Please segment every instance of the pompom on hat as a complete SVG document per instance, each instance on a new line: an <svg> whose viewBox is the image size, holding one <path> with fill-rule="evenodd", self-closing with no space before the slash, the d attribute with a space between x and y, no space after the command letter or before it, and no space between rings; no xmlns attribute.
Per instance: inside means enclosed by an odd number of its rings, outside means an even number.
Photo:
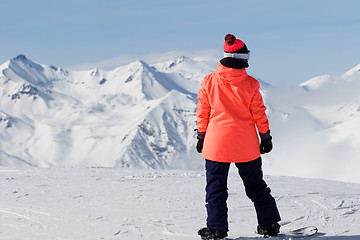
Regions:
<svg viewBox="0 0 360 240"><path fill-rule="evenodd" d="M225 37L224 48L224 52L229 53L247 53L249 52L244 42L239 39L235 39L237 38L232 34L227 34Z"/></svg>
<svg viewBox="0 0 360 240"><path fill-rule="evenodd" d="M244 42L239 39L235 39L237 38L232 34L228 34L225 36L224 49L224 56L225 58L229 57L239 59L248 61L250 57L250 52Z"/></svg>

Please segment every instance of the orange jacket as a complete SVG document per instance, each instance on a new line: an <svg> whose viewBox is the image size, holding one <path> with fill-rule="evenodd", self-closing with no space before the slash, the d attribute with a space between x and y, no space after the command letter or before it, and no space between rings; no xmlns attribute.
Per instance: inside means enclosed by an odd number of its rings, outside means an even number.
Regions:
<svg viewBox="0 0 360 240"><path fill-rule="evenodd" d="M198 101L196 113L198 132L206 132L204 142L202 153L203 158L219 162L247 162L260 157L260 151L259 140L256 128L257 127L259 132L266 133L269 129L269 123L265 112L266 108L259 90L260 86L259 82L255 79L247 74L245 68L239 69L228 68L219 63L215 72L206 76L202 82L198 95Z"/></svg>

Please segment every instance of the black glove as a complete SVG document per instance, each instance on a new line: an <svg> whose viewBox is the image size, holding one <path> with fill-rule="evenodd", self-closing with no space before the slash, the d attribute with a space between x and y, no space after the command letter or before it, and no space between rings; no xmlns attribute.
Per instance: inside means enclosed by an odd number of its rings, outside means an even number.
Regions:
<svg viewBox="0 0 360 240"><path fill-rule="evenodd" d="M205 132L198 132L198 136L197 137L198 141L196 147L196 151L197 149L198 153L201 153L202 152L205 135Z"/></svg>
<svg viewBox="0 0 360 240"><path fill-rule="evenodd" d="M260 153L263 154L268 153L272 150L273 146L272 141L272 136L270 134L270 130L268 130L268 132L264 134L263 133L259 133L261 139L260 148Z"/></svg>

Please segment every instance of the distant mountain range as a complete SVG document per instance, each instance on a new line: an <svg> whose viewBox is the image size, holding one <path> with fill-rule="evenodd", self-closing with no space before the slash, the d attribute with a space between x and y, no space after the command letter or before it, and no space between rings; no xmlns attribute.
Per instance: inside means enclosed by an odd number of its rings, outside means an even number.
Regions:
<svg viewBox="0 0 360 240"><path fill-rule="evenodd" d="M196 138L196 120L195 115L198 91L202 80L205 75L215 70L217 59L191 58L184 56L150 65L143 61L136 61L109 71L94 69L83 71L68 71L62 68L33 62L24 55L20 55L0 65L0 166L76 166L166 169L203 169L203 160L195 150ZM269 174L327 178L327 174L338 174L337 179L359 181L360 177L351 176L352 171L360 165L360 155L357 149L360 143L359 129L360 113L360 64L340 76L325 75L311 79L297 86L273 86L261 80L261 89L268 111L271 129L274 140L274 149L272 153L264 156L264 166ZM332 164L333 172L325 173L321 171L323 164Z"/></svg>

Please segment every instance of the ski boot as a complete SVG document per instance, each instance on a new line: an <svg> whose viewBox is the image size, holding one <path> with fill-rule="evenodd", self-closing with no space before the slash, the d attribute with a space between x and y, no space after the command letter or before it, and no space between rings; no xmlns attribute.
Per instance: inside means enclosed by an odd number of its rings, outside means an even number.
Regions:
<svg viewBox="0 0 360 240"><path fill-rule="evenodd" d="M268 226L263 228L264 227L257 226L257 233L263 235L264 235L265 239L267 237L273 236L277 236L280 231L280 225L278 223L274 223Z"/></svg>
<svg viewBox="0 0 360 240"><path fill-rule="evenodd" d="M224 240L226 239L228 230L216 229L203 228L199 230L198 233L201 237L202 240Z"/></svg>

